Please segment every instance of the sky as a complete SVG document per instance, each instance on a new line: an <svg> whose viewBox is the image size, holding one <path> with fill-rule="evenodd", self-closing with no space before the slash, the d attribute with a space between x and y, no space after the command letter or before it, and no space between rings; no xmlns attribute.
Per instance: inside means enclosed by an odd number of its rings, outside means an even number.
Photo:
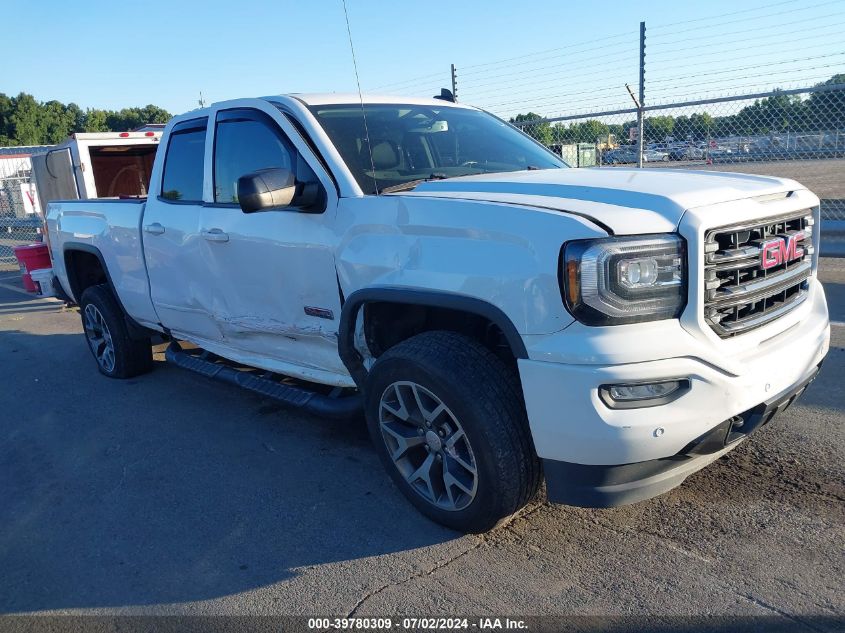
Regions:
<svg viewBox="0 0 845 633"><path fill-rule="evenodd" d="M646 21L646 103L651 104L815 84L845 69L845 0L709 0L705 2L678 0L606 1L602 3L537 0L527 3L499 0L436 2L346 0L361 85L365 92L429 96L450 85L450 64L456 64L459 99L505 116L530 110L549 116L632 106L625 84L638 88L639 21ZM200 91L207 103L241 97L294 92L355 92L357 88L342 0L148 0L142 3L107 0L3 0L4 29L0 44L0 93L28 92L41 101L54 99L87 107L116 109L153 103L177 114L197 107Z"/></svg>

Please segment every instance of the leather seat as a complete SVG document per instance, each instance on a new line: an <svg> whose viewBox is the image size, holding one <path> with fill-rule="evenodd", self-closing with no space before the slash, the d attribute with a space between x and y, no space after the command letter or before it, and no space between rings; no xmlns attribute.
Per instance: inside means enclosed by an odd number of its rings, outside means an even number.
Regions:
<svg viewBox="0 0 845 633"><path fill-rule="evenodd" d="M374 168L378 171L382 171L396 169L399 165L401 161L401 155L398 146L393 141L385 140L374 140L372 143L372 163ZM368 148L366 144L362 148L362 160L366 166L370 157L366 155Z"/></svg>

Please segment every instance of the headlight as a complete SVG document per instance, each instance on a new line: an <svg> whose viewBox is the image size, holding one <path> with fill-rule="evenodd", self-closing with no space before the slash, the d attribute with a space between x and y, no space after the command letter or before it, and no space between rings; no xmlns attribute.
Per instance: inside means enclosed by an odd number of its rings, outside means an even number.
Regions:
<svg viewBox="0 0 845 633"><path fill-rule="evenodd" d="M677 235L649 235L573 241L565 245L561 265L564 298L568 309L577 320L588 325L610 325L676 318L680 315L686 301L686 261L684 240Z"/></svg>

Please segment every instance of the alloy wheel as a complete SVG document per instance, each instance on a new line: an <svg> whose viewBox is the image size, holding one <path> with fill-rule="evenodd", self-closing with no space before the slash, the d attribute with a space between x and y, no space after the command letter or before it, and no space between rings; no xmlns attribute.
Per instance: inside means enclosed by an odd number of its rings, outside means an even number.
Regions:
<svg viewBox="0 0 845 633"><path fill-rule="evenodd" d="M84 310L84 329L88 343L100 367L107 373L113 373L115 366L115 352L111 334L102 314L94 304L87 304Z"/></svg>
<svg viewBox="0 0 845 633"><path fill-rule="evenodd" d="M398 381L388 386L382 394L379 405L379 427L390 456L395 466L413 490L430 503L441 509L455 511L465 509L475 499L478 483L478 468L468 437L454 413L430 390L414 382Z"/></svg>

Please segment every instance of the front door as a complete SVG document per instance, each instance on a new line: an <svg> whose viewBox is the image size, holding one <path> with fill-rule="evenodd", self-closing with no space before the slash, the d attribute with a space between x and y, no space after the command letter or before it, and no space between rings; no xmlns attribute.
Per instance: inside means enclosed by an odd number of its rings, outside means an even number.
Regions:
<svg viewBox="0 0 845 633"><path fill-rule="evenodd" d="M266 110L243 108L217 111L214 124L214 152L212 161L213 201L202 209L200 231L208 269L204 274L211 283L213 317L231 356L245 363L317 381L338 384L352 384L338 356L336 335L341 306L334 259L334 236L332 229L337 197L329 179L293 126L269 103ZM298 184L321 188L320 204L304 209L293 207L245 214L238 205L237 180L244 175L269 166L291 170Z"/></svg>

